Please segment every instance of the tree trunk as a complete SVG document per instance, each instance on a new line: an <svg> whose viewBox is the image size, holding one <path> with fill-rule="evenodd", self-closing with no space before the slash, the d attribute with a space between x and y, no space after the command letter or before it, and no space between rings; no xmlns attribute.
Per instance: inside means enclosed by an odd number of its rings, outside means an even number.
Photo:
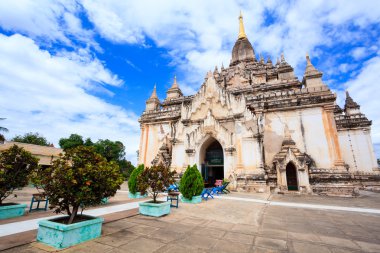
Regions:
<svg viewBox="0 0 380 253"><path fill-rule="evenodd" d="M153 193L153 202L156 203L157 194L155 193Z"/></svg>
<svg viewBox="0 0 380 253"><path fill-rule="evenodd" d="M72 224L72 223L74 219L77 214L79 207L80 206L74 206L73 209L72 214L71 212L70 218L68 222L68 224Z"/></svg>

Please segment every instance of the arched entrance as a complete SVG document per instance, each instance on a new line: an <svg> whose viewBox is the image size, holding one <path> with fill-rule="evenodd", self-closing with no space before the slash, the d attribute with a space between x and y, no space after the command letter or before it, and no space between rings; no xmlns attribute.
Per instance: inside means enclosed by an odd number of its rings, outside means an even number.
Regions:
<svg viewBox="0 0 380 253"><path fill-rule="evenodd" d="M203 150L204 154L201 156L204 160L201 160L202 173L206 186L210 186L214 185L216 180L222 180L224 177L224 162L223 149L220 143L217 140L213 139L206 144L207 146Z"/></svg>
<svg viewBox="0 0 380 253"><path fill-rule="evenodd" d="M286 172L287 186L289 191L298 191L298 184L297 171L293 163L289 162L286 167Z"/></svg>

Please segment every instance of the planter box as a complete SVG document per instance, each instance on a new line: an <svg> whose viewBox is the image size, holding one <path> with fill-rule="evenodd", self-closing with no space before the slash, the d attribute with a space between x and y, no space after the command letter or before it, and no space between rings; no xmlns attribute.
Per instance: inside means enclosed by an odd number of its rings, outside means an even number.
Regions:
<svg viewBox="0 0 380 253"><path fill-rule="evenodd" d="M103 198L101 201L101 204L107 204L109 200L108 196L107 198Z"/></svg>
<svg viewBox="0 0 380 253"><path fill-rule="evenodd" d="M28 206L25 204L10 203L8 204L7 204L0 206L0 220L5 219L21 216L23 216L25 211L25 208Z"/></svg>
<svg viewBox="0 0 380 253"><path fill-rule="evenodd" d="M193 196L191 200L186 198L182 196L181 197L181 201L185 203L190 203L194 204L201 203L202 201L201 195L197 196Z"/></svg>
<svg viewBox="0 0 380 253"><path fill-rule="evenodd" d="M142 202L140 203L139 204L139 210L140 214L146 215L149 216L159 217L170 213L170 202L152 203L154 202Z"/></svg>
<svg viewBox="0 0 380 253"><path fill-rule="evenodd" d="M147 194L141 195L141 193L139 192L137 192L134 194L130 192L128 193L128 197L133 199L146 198L147 196Z"/></svg>
<svg viewBox="0 0 380 253"><path fill-rule="evenodd" d="M100 237L102 224L104 220L103 218L96 218L96 217L81 215L86 217L93 218L88 220L68 225L59 223L53 221L57 219L49 220L45 220L39 221L39 225L37 237L37 241L44 243L58 249L62 249L90 240Z"/></svg>

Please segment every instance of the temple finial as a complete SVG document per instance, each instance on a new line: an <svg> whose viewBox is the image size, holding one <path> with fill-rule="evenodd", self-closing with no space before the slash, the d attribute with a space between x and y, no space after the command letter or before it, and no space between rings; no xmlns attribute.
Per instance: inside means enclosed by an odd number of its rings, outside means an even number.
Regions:
<svg viewBox="0 0 380 253"><path fill-rule="evenodd" d="M176 80L176 75L174 75L174 80L172 85L170 89L173 89L178 88L177 79Z"/></svg>
<svg viewBox="0 0 380 253"><path fill-rule="evenodd" d="M310 58L308 53L306 53L307 66L308 65L312 65L311 62Z"/></svg>
<svg viewBox="0 0 380 253"><path fill-rule="evenodd" d="M243 20L242 12L240 10L239 23L239 32L238 39L247 38L246 34L245 33L244 27Z"/></svg>
<svg viewBox="0 0 380 253"><path fill-rule="evenodd" d="M156 90L156 85L155 83L154 88L152 94L150 98L151 99L158 98Z"/></svg>

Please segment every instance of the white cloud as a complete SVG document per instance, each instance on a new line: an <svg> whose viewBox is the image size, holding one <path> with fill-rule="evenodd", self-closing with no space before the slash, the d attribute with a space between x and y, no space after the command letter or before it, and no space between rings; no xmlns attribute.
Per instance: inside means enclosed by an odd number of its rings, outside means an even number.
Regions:
<svg viewBox="0 0 380 253"><path fill-rule="evenodd" d="M365 62L364 66L360 73L357 77L350 81L345 84L352 98L361 105L361 111L373 122L372 129L372 136L373 142L379 145L380 143L380 101L378 98L378 85L380 78L379 74L380 66L380 57L376 56Z"/></svg>
<svg viewBox="0 0 380 253"><path fill-rule="evenodd" d="M68 136L72 133L77 133L95 140L100 138L105 139L120 140L125 144L127 157L136 162L136 152L138 148L139 134L139 125L135 114L120 107L108 103L88 93L95 86L113 85L118 87L122 82L98 61L87 56L70 53L55 56L46 51L40 49L33 40L17 34L9 37L0 34L0 114L7 119L1 123L11 131L5 136L10 137L27 132L39 132L57 145L59 138Z"/></svg>
<svg viewBox="0 0 380 253"><path fill-rule="evenodd" d="M149 37L159 47L166 49L172 60L171 65L177 68L178 79L185 94L194 93L200 85L206 72L223 62L224 66L228 66L232 48L238 34L238 12L243 11L247 34L257 54L271 55L273 62L283 51L288 62L295 67L296 74L301 78L305 65L305 53L309 52L313 61L318 63L317 67L326 74L324 78L335 73L348 72L353 80L347 86L357 89L369 90L367 100L361 105L364 111L367 106L373 108L370 101L376 101L376 92L371 91L374 82L380 78L376 71L369 73L365 72L376 63L370 61L361 71L351 71L352 62L339 62L341 55L325 51L325 47L339 48L347 45L358 47L351 53L356 61L369 56L359 47L365 47L372 53L378 51L379 41L371 41L366 27L376 25L380 22L380 11L377 1L366 0L306 1L227 1L222 4L216 0L205 1L197 0L184 2L172 0L152 1L147 0L131 1L108 0L110 1L92 0L71 1L67 0L51 1L46 0L34 1L21 0L6 3L0 1L0 26L7 30L20 32L38 40L71 44L78 40L86 45L83 50L76 47L75 53L59 52L54 59L63 59L85 65L88 72L81 74L71 69L76 75L64 77L67 82L76 83L82 93L86 95L89 90L100 89L104 86L95 83L108 83L114 85L121 85L110 81L112 75L101 71L102 64L95 59L82 62L82 59L87 59L92 47L101 50L94 40L94 33L98 33L105 39L115 43L146 45ZM78 17L78 12L84 10L94 26L94 31L84 29ZM373 133L380 132L377 114L369 112L368 117L374 120ZM334 80L327 81L338 85L336 89L339 93L344 89L344 85ZM24 64L34 64L37 62L26 59ZM274 20L267 22L268 12ZM56 77L46 76L52 83ZM367 76L362 73L370 74L372 80ZM41 50L41 54L50 54Z"/></svg>
<svg viewBox="0 0 380 253"><path fill-rule="evenodd" d="M92 39L94 33L91 31L83 28L81 21L77 16L81 9L81 5L72 0L59 0L55 1L45 0L34 1L28 0L19 0L17 1L0 1L0 25L3 29L27 35L29 37L39 40L39 43L44 44L50 44L56 42L62 43L67 46L75 47L72 39L75 38L76 42L80 42L88 46L91 46L100 51L99 45Z"/></svg>
<svg viewBox="0 0 380 253"><path fill-rule="evenodd" d="M153 39L158 46L166 48L173 59L173 65L177 66L179 70L186 71L182 76L186 85L185 90L193 91L199 87L205 73L216 65L220 66L222 61L226 67L229 63L231 50L237 36L238 24L237 18L239 10L243 10L247 35L253 44L257 54L261 53L272 56L272 61L284 51L286 59L295 67L297 75L303 75L305 63L305 53L309 52L312 57L322 57L323 52L315 49L319 46L329 46L339 43L349 43L368 32L364 29L358 32L349 31L348 22L364 28L369 22L374 24L380 20L380 11L375 1L315 1L257 1L251 2L229 1L222 4L218 1L198 1L184 2L171 0L161 1L117 1L83 0L83 5L95 27L104 38L117 43L145 43L146 36ZM265 23L266 13L270 13L277 20L269 26Z"/></svg>

